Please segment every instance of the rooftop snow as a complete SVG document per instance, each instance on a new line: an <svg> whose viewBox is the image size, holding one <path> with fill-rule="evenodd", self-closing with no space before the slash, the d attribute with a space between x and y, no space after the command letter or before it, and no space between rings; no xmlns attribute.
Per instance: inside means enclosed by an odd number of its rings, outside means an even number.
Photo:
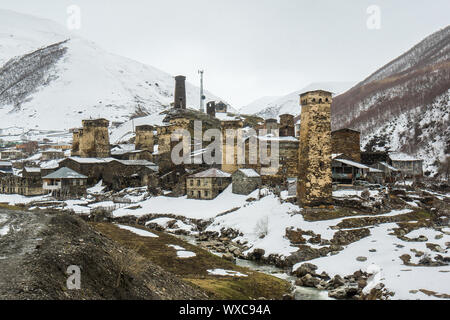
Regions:
<svg viewBox="0 0 450 320"><path fill-rule="evenodd" d="M411 155L405 153L399 152L392 152L394 153L390 153L389 156L393 161L424 161Z"/></svg>
<svg viewBox="0 0 450 320"><path fill-rule="evenodd" d="M227 173L215 168L212 168L195 174L190 176L190 177L195 178L214 177L224 178L231 177L231 174Z"/></svg>
<svg viewBox="0 0 450 320"><path fill-rule="evenodd" d="M77 172L69 168L65 167L64 167L42 178L45 179L87 179L88 177Z"/></svg>
<svg viewBox="0 0 450 320"><path fill-rule="evenodd" d="M245 176L250 177L260 177L260 175L253 169L239 169L239 171L243 173Z"/></svg>
<svg viewBox="0 0 450 320"><path fill-rule="evenodd" d="M334 159L334 161L337 161L346 164L350 166L356 167L362 169L370 169L369 167L354 161L343 159Z"/></svg>

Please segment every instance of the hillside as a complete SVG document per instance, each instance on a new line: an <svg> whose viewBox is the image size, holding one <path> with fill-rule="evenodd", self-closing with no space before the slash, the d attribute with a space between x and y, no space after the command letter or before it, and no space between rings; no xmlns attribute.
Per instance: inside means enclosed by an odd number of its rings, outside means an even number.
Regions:
<svg viewBox="0 0 450 320"><path fill-rule="evenodd" d="M449 120L450 76L450 25L426 38L407 52L380 69L348 91L333 100L332 111L333 129L347 127L362 131L362 147L371 150L398 150L411 153L425 160L425 168L431 176L443 169L443 163L450 153L450 124Z"/></svg>
<svg viewBox="0 0 450 320"><path fill-rule="evenodd" d="M0 127L4 128L16 126L27 129L62 130L79 126L82 119L99 117L103 117L115 122L125 122L132 116L140 116L158 113L168 107L173 99L174 81L172 76L151 66L145 65L129 59L108 53L93 43L70 33L54 22L0 9ZM197 108L200 89L187 82L186 86L188 107ZM222 100L210 93L205 92L207 100Z"/></svg>

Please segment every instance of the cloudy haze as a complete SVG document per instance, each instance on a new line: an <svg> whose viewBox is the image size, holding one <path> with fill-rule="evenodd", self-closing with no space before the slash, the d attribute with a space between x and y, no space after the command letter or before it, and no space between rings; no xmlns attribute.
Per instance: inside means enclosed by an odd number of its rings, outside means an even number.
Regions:
<svg viewBox="0 0 450 320"><path fill-rule="evenodd" d="M144 0L113 1L109 0L27 0L0 0L0 7L50 19L67 26L67 8L71 5L77 5L81 10L81 28L77 31L80 35L97 43L108 51L149 64L174 75L185 74L190 82L197 84L199 80L197 72L199 68L205 69L205 88L230 102L237 108L263 96L283 95L299 89L313 82L338 81L360 81L380 67L404 52L430 34L449 24L450 0L421 1L391 0L345 0L340 1L272 0L166 0L162 1ZM374 4L380 9L380 29L368 29L367 20L374 17L366 10Z"/></svg>

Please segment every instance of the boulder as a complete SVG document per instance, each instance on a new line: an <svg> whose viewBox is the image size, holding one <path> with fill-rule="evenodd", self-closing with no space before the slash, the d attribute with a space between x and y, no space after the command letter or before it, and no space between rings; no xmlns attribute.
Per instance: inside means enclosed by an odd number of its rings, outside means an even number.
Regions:
<svg viewBox="0 0 450 320"><path fill-rule="evenodd" d="M315 271L317 270L317 266L313 264L309 263L304 263L298 268L294 271L294 274L298 277L300 278L303 277L308 274L315 275Z"/></svg>

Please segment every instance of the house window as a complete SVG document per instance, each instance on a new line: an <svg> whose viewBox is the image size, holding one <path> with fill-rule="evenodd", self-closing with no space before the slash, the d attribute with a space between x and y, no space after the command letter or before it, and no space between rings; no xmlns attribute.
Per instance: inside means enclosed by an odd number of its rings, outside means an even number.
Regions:
<svg viewBox="0 0 450 320"><path fill-rule="evenodd" d="M204 196L207 197L208 197L208 191L204 191Z"/></svg>
<svg viewBox="0 0 450 320"><path fill-rule="evenodd" d="M222 186L222 181L220 178L218 181L218 186Z"/></svg>
<svg viewBox="0 0 450 320"><path fill-rule="evenodd" d="M201 198L201 191L197 191L197 197L200 198Z"/></svg>
<svg viewBox="0 0 450 320"><path fill-rule="evenodd" d="M194 184L194 183L193 179L190 179L190 186L193 186Z"/></svg>
<svg viewBox="0 0 450 320"><path fill-rule="evenodd" d="M77 185L77 181L75 178L73 181L73 185L76 186Z"/></svg>
<svg viewBox="0 0 450 320"><path fill-rule="evenodd" d="M200 186L201 185L201 181L199 180L197 180L197 186Z"/></svg>

